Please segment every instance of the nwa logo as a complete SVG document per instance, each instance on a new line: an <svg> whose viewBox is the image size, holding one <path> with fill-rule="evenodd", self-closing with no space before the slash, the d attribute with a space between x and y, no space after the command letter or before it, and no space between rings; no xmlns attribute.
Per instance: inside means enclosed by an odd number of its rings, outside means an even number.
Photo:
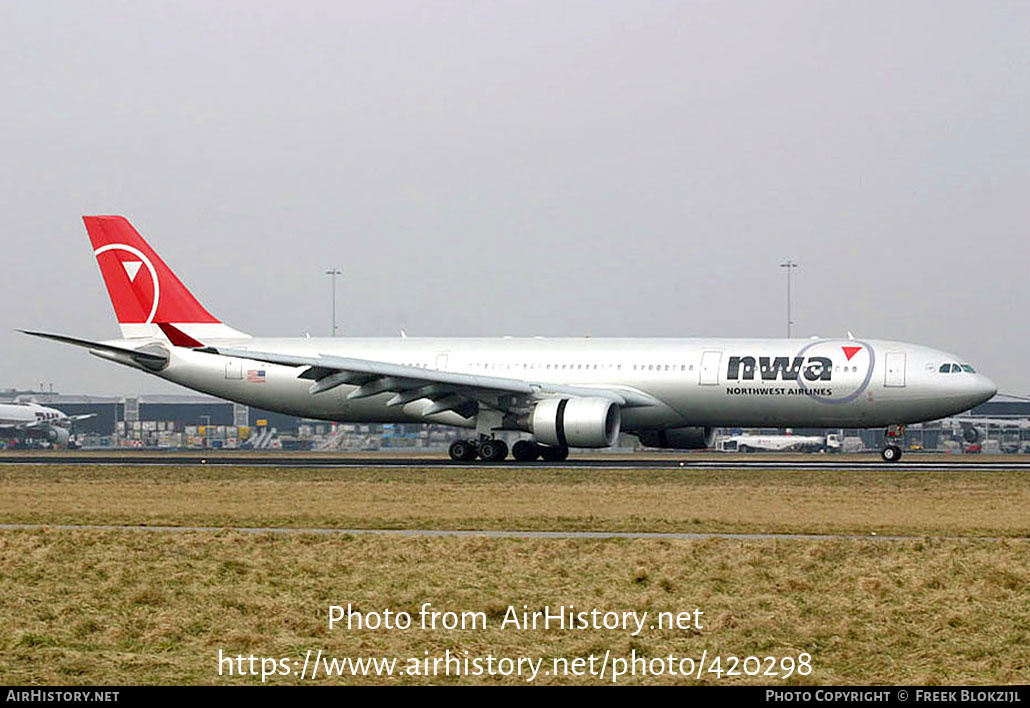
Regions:
<svg viewBox="0 0 1030 708"><path fill-rule="evenodd" d="M820 356L768 357L737 356L730 356L728 365L727 380L755 380L757 371L763 381L788 380L798 381L800 375L805 381L831 381L833 365L830 358Z"/></svg>
<svg viewBox="0 0 1030 708"><path fill-rule="evenodd" d="M728 381L794 381L797 386L747 386L728 387L726 392L736 395L792 395L798 393L819 403L830 405L842 405L852 402L867 392L875 366L876 354L869 342L851 339L845 340L824 339L810 341L792 356L777 357L731 356L728 361L727 376ZM835 377L832 386L826 384Z"/></svg>

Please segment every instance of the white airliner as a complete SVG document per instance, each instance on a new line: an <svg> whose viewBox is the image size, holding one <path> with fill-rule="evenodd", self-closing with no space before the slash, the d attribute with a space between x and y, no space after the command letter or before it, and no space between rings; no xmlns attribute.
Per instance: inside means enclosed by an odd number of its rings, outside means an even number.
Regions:
<svg viewBox="0 0 1030 708"><path fill-rule="evenodd" d="M40 405L34 402L15 402L13 403L0 403L0 438L24 441L28 439L39 440L54 446L66 446L70 437L70 428L75 421L93 418L95 414L69 416L60 410Z"/></svg>
<svg viewBox="0 0 1030 708"><path fill-rule="evenodd" d="M123 216L91 216L83 218L123 335L120 339L98 342L39 332L26 333L88 348L93 354L202 392L249 405L304 417L344 422L437 423L467 428L475 434L452 444L450 454L455 461L504 460L509 448L493 434L502 430L527 432L511 451L515 459L561 461L571 448L602 448L614 445L621 430L636 435L647 446L694 450L712 445L715 426L886 428L883 460L898 460L902 451L891 441L907 424L936 419L971 409L995 395L996 386L957 356L926 347L891 341L843 339L363 338L257 338L231 328L208 313Z"/></svg>

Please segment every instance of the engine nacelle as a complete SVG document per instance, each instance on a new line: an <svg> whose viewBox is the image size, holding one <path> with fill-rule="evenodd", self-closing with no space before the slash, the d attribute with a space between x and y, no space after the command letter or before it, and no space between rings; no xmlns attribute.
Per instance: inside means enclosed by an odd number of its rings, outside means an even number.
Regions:
<svg viewBox="0 0 1030 708"><path fill-rule="evenodd" d="M709 427L695 426L658 430L648 430L639 432L638 436L642 444L649 447L672 449L703 449L713 446L715 439L715 430Z"/></svg>
<svg viewBox="0 0 1030 708"><path fill-rule="evenodd" d="M552 446L597 448L613 446L617 440L621 426L621 411L615 402L602 398L545 399L534 406L529 419L529 430L539 442Z"/></svg>
<svg viewBox="0 0 1030 708"><path fill-rule="evenodd" d="M46 437L48 441L56 446L66 446L70 438L70 434L67 429L59 427L49 427Z"/></svg>
<svg viewBox="0 0 1030 708"><path fill-rule="evenodd" d="M969 444L976 443L981 438L980 431L976 428L972 426L965 427L964 425L962 435L964 440Z"/></svg>

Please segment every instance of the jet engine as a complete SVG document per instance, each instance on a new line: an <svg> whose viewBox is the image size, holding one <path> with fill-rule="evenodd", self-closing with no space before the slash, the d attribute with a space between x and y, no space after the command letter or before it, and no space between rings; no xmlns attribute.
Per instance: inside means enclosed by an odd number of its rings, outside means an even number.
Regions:
<svg viewBox="0 0 1030 708"><path fill-rule="evenodd" d="M528 426L537 441L552 446L598 448L615 445L621 426L621 411L615 402L602 398L563 398L544 400L536 404L529 416Z"/></svg>
<svg viewBox="0 0 1030 708"><path fill-rule="evenodd" d="M648 430L639 432L638 436L642 444L649 447L672 449L703 449L713 446L715 439L715 429L708 427L690 426L686 427L657 430Z"/></svg>
<svg viewBox="0 0 1030 708"><path fill-rule="evenodd" d="M59 427L50 427L47 432L46 439L55 446L66 446L70 438L70 434L67 429Z"/></svg>
<svg viewBox="0 0 1030 708"><path fill-rule="evenodd" d="M969 426L963 426L962 437L969 444L975 443L981 438L980 431L971 425Z"/></svg>

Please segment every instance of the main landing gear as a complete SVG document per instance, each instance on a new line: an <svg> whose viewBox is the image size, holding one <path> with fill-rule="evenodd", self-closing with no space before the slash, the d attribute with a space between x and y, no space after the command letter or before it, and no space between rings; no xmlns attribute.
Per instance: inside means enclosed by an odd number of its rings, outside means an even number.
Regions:
<svg viewBox="0 0 1030 708"><path fill-rule="evenodd" d="M504 441L488 437L477 440L456 440L449 446L449 455L454 462L473 462L477 457L487 462L500 462L506 459L509 453L509 448ZM554 447L542 445L530 440L520 440L513 445L511 452L515 460L522 462L528 462L540 459L549 462L559 462L567 459L569 452L568 447Z"/></svg>
<svg viewBox="0 0 1030 708"><path fill-rule="evenodd" d="M881 452L882 459L886 462L896 462L900 460L902 456L902 448L893 442L902 438L905 429L905 425L890 425L885 432L885 445Z"/></svg>
<svg viewBox="0 0 1030 708"><path fill-rule="evenodd" d="M458 462L472 462L478 457L487 462L501 462L507 457L509 450L507 445L504 441L491 438L485 438L480 440L456 440L449 446L449 454L452 460Z"/></svg>
<svg viewBox="0 0 1030 708"><path fill-rule="evenodd" d="M534 461L539 458L547 462L561 462L568 458L569 451L567 447L554 447L542 445L533 441L527 440L520 440L514 444L512 452L514 458L518 461L527 462Z"/></svg>

